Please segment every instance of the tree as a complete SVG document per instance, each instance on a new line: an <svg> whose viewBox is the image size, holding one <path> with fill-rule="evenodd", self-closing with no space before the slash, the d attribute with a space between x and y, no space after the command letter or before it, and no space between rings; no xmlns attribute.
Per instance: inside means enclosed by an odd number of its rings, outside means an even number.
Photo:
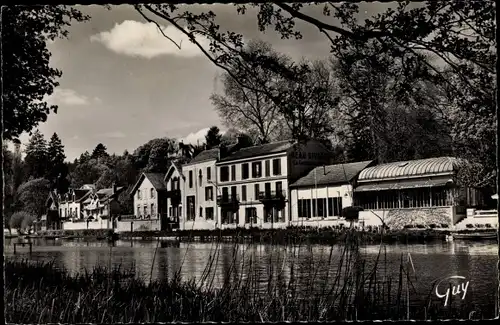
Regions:
<svg viewBox="0 0 500 325"><path fill-rule="evenodd" d="M229 127L236 127L252 135L261 142L268 142L276 139L279 135L278 131L283 129L284 126L283 119L278 118L279 108L270 98L264 95L262 89L271 87L282 79L264 64L256 65L250 69L241 70L239 65L234 65L230 68L233 74L239 74L242 79L245 78L245 84L251 85L254 89L249 89L243 86L239 83L227 72L223 74L222 79L224 90L224 95L214 94L211 97L212 103L219 114L224 124ZM251 41L245 49L245 55L257 59L263 56L268 57L282 64L288 64L291 60L290 58L273 50L270 44L260 41Z"/></svg>
<svg viewBox="0 0 500 325"><path fill-rule="evenodd" d="M220 144L222 136L218 127L216 126L212 126L207 132L206 136L205 137L206 145L206 149L210 149L216 147Z"/></svg>
<svg viewBox="0 0 500 325"><path fill-rule="evenodd" d="M91 159L101 159L109 156L107 152L107 148L101 143L99 143L94 149L91 155Z"/></svg>
<svg viewBox="0 0 500 325"><path fill-rule="evenodd" d="M86 21L89 17L81 14L77 9L66 6L10 6L2 8L2 26L3 68L2 72L3 80L3 138L9 140L19 137L24 132L29 132L41 122L47 121L47 115L52 112L57 113L57 105L47 105L45 97L50 95L59 84L56 80L62 75L61 71L50 67L49 60L51 55L47 48L47 41L52 41L58 38L66 38L68 34L67 27L74 21Z"/></svg>
<svg viewBox="0 0 500 325"><path fill-rule="evenodd" d="M373 42L385 53L393 57L403 58L407 66L417 65L429 67L426 78L432 82L446 86L453 95L458 106L465 111L470 110L481 112L480 107L485 107L480 115L488 118L496 108L495 94L494 90L496 53L495 48L495 5L493 1L481 2L464 2L459 0L444 2L429 1L418 7L412 9L410 1L404 1L369 19L358 21L359 4L347 2L339 4L295 3L291 5L280 3L250 4L258 9L257 20L260 32L272 27L285 39L294 38L299 39L303 36L296 28L298 22L312 25L318 29L332 45L332 54L337 56L346 44L356 44L360 46ZM136 10L148 21L158 24L161 20L169 23L187 36L213 64L222 69L244 88L261 92L279 104L283 96L273 88L258 89L245 81L246 74L234 73L234 66L239 71L249 70L252 66L243 64L241 59L252 59L245 54L243 35L231 31L223 32L216 20L216 14L208 10L199 14L188 11L180 12L179 6L167 4L165 5L135 5ZM324 17L315 17L306 13L301 9L311 6L322 7ZM249 5L235 4L237 14L245 14ZM294 105L288 105L284 114L293 115L298 108ZM208 39L209 44L206 49L199 40L199 36ZM410 90L410 86L403 83L401 95ZM335 23L327 21L333 18L337 19ZM181 46L165 35L180 48ZM294 137L302 135L295 132Z"/></svg>
<svg viewBox="0 0 500 325"><path fill-rule="evenodd" d="M12 216L9 222L9 229L13 229L17 230L18 234L32 225L36 219L36 217L32 214L28 212L24 211L16 211Z"/></svg>
<svg viewBox="0 0 500 325"><path fill-rule="evenodd" d="M81 162L70 175L71 183L72 188L78 188L86 184L95 184L99 179L109 168L109 167L102 163L101 163L94 159L90 159L90 160L82 164Z"/></svg>
<svg viewBox="0 0 500 325"><path fill-rule="evenodd" d="M157 138L151 140L137 148L132 155L135 168L139 171L152 171L159 170L159 172L168 169L169 162L175 151L176 144L173 139L165 138Z"/></svg>
<svg viewBox="0 0 500 325"><path fill-rule="evenodd" d="M46 210L46 201L50 191L51 186L50 182L46 179L42 178L38 178L27 182L21 185L18 190L17 197L18 206L24 211L34 215L38 218L44 214Z"/></svg>
<svg viewBox="0 0 500 325"><path fill-rule="evenodd" d="M60 139L56 133L54 133L51 138L48 145L48 159L49 167L48 176L49 180L54 181L63 173L62 169L65 168L64 161L66 157L64 151L64 147Z"/></svg>
<svg viewBox="0 0 500 325"><path fill-rule="evenodd" d="M25 151L26 154L25 159L25 163L27 175L37 178L43 177L47 174L48 166L48 159L47 144L42 134L37 129L31 137Z"/></svg>
<svg viewBox="0 0 500 325"><path fill-rule="evenodd" d="M85 151L85 152L81 154L79 160L78 158L78 163L83 164L87 162L91 159L91 156L89 152L87 151Z"/></svg>

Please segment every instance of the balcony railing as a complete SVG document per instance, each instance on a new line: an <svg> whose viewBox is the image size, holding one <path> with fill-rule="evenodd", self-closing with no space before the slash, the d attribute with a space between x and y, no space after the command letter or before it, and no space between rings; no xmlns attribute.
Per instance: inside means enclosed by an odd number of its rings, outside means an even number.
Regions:
<svg viewBox="0 0 500 325"><path fill-rule="evenodd" d="M286 196L286 195L285 191L281 190L283 191L269 191L259 192L259 200L262 201L273 201L284 200Z"/></svg>
<svg viewBox="0 0 500 325"><path fill-rule="evenodd" d="M239 202L239 196L237 195L218 195L217 198L217 203L219 206L224 205L237 205Z"/></svg>

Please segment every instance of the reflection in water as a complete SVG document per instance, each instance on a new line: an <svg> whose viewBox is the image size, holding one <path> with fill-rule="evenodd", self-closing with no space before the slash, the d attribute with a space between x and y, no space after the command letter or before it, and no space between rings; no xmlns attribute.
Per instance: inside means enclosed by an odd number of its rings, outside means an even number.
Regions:
<svg viewBox="0 0 500 325"><path fill-rule="evenodd" d="M342 257L342 246L281 246L238 244L157 242L151 241L117 241L113 246L105 242L67 241L49 241L34 239L33 253L30 258L27 250L20 249L16 257L42 261L54 261L57 266L65 268L72 272L80 272L98 265L116 267L120 266L122 270L133 270L137 276L149 281L152 272L152 279L172 278L175 273L181 269L180 274L184 280L195 279L207 286L220 287L226 280L234 283L257 282L260 290L268 290L269 279L278 279L288 285L293 278L299 290L305 291L313 288L317 291L331 290L337 274L345 270L338 270ZM495 293L497 286L496 268L498 247L496 242L469 243L464 241L456 241L430 244L406 245L383 245L377 271L378 282L389 277L397 280L402 255L405 262L410 252L415 270L416 280L412 280L416 290L411 295L411 300L426 299L431 296L433 302L443 303L432 294L433 284L437 280L454 275L465 276L470 282L466 301L480 305L493 303L496 297ZM364 258L364 267L367 272L372 270L380 250L380 245L370 245L359 248L359 252ZM4 249L6 257L13 257L12 240L6 239L4 243ZM395 284L393 289L398 290Z"/></svg>

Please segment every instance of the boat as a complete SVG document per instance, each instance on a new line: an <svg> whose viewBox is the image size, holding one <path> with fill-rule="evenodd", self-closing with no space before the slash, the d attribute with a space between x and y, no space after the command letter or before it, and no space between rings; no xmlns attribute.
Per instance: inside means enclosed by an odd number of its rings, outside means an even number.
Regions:
<svg viewBox="0 0 500 325"><path fill-rule="evenodd" d="M473 232L469 233L456 233L452 234L453 238L456 239L476 240L487 239L497 239L497 233L495 232Z"/></svg>

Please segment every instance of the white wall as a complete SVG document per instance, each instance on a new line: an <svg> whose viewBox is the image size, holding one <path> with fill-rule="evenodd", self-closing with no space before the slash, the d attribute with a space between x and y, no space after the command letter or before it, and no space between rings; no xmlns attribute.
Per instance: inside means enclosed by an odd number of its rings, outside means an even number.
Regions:
<svg viewBox="0 0 500 325"><path fill-rule="evenodd" d="M352 197L352 185L341 185L339 186L323 186L303 188L293 188L291 191L291 206L290 206L292 218L292 225L301 225L316 224L335 225L339 222L333 220L339 219L340 215L336 216L327 216L325 219L318 217L313 217L309 219L305 218L299 218L298 205L298 199L335 198L342 198L342 208L352 206L353 202ZM327 201L327 209L328 207L328 199ZM327 222L319 222L323 220ZM328 209L326 214L328 215Z"/></svg>
<svg viewBox="0 0 500 325"><path fill-rule="evenodd" d="M184 229L188 230L195 229L214 229L217 221L217 197L218 193L217 188L213 183L217 183L217 170L215 165L216 160L207 161L193 164L187 164L182 167L182 172L185 176L185 180L183 185L182 198L182 214L180 218L180 230ZM194 196L195 198L194 202L195 220L187 220L187 211L188 213L187 200L187 196ZM214 209L214 213L213 220L206 220L206 209L211 207ZM211 186L213 194L213 199L205 200L205 189ZM207 168L210 168L211 172L210 182L207 178ZM192 187L189 187L189 175L192 171ZM200 208L202 208L202 213L200 217ZM199 176L201 170L201 183Z"/></svg>
<svg viewBox="0 0 500 325"><path fill-rule="evenodd" d="M63 222L62 230L74 230L95 229L108 229L108 221L106 220L100 220L98 221L92 221L88 222L88 226L87 227L87 222ZM112 227L112 224L110 222L109 229L113 228Z"/></svg>
<svg viewBox="0 0 500 325"><path fill-rule="evenodd" d="M403 228L406 225L414 225L421 224L423 225L438 224L444 223L449 225L453 225L453 207L431 207L429 208L417 208L399 209L377 210L370 210L360 211L359 216L359 221L364 222L365 226L371 225L374 226L378 226L382 225L382 221L377 216L381 218L390 228L399 229Z"/></svg>
<svg viewBox="0 0 500 325"><path fill-rule="evenodd" d="M153 219L149 220L136 220L118 221L116 231L119 232L142 231L157 231L161 230L161 223L160 219Z"/></svg>
<svg viewBox="0 0 500 325"><path fill-rule="evenodd" d="M144 178L138 189L134 194L134 214L137 218L139 217L137 209L139 205L140 209L140 215L144 216L144 205L148 206L147 207L147 215L151 215L151 204L154 204L155 210L155 215L159 214L158 213L158 193L148 178L144 176ZM154 196L155 197L151 198L151 189L153 189ZM141 193L141 198L139 198L139 189Z"/></svg>

